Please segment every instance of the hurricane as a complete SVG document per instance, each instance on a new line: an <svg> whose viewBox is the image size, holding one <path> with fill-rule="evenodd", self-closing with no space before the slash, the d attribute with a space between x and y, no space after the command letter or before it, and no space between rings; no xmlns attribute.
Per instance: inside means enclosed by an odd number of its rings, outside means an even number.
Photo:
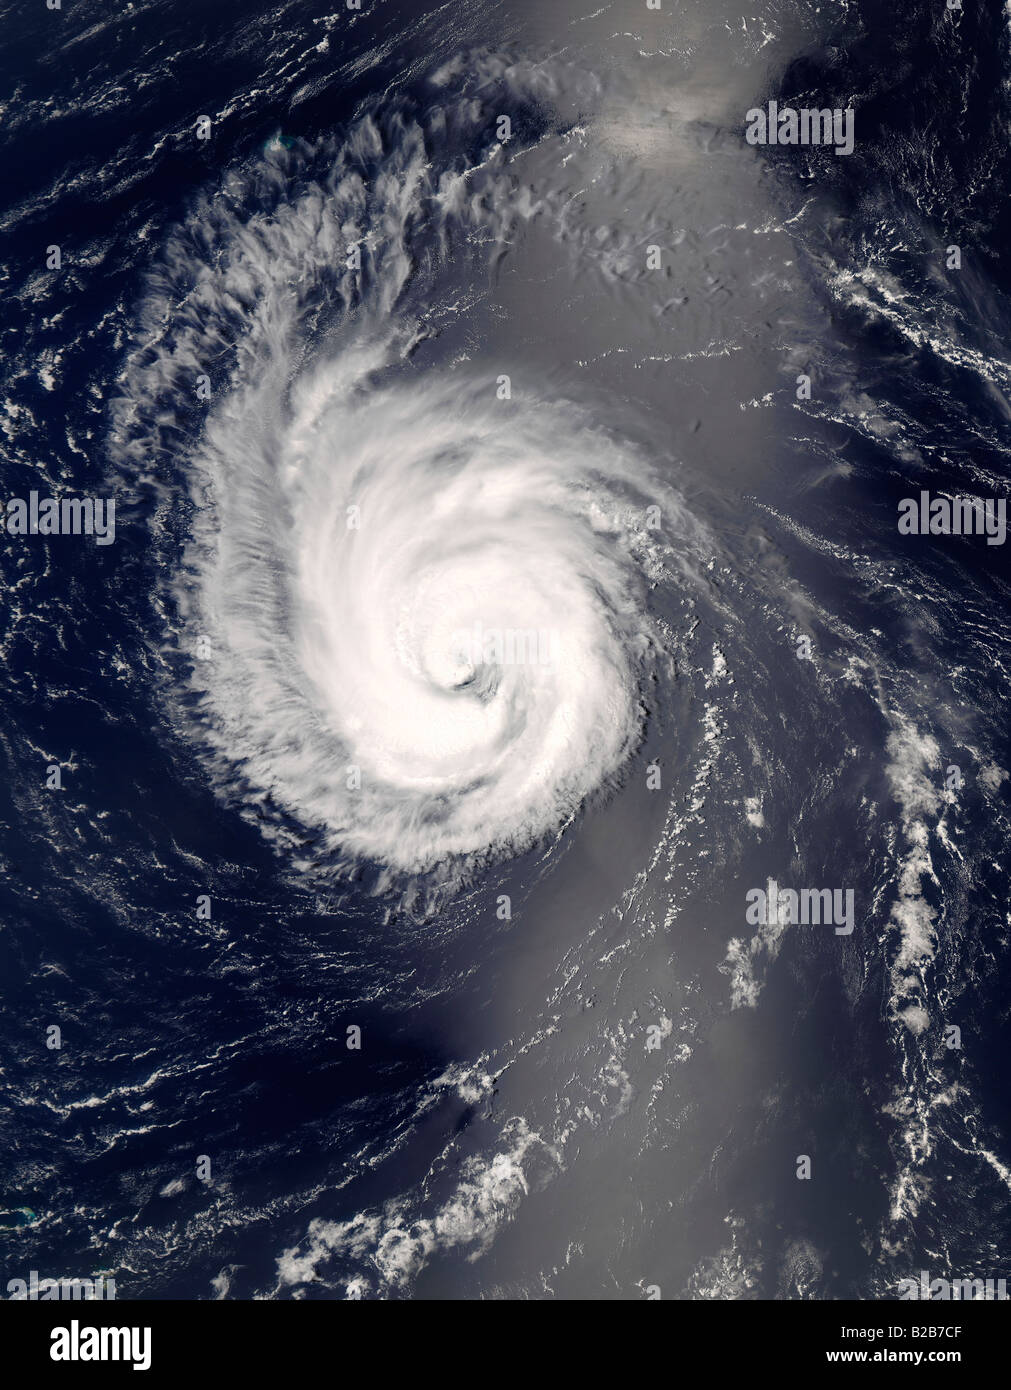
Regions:
<svg viewBox="0 0 1011 1390"><path fill-rule="evenodd" d="M337 149L269 152L266 167L228 178L229 204L261 204L266 188L286 195L249 218L203 204L172 242L146 299L143 347L129 368L119 427L125 459L136 459L147 419L164 433L160 395L197 382L200 364L218 363L205 425L191 452L187 482L196 507L173 589L196 659L189 682L194 734L213 763L216 785L263 822L266 803L314 834L314 855L416 875L519 851L566 825L587 797L617 777L642 732L644 680L665 640L648 615L647 588L659 575L689 575L701 528L635 445L596 423L594 413L518 372L490 375L472 360L419 370L418 347L449 307L439 302L441 265L455 240L476 239L475 260L493 254L514 215L509 146L486 139L493 81L513 111L533 75L486 57L471 64L470 82L482 92L410 117L396 106L361 118ZM305 325L314 315L325 324L312 351ZM435 94L449 77L436 73L428 84Z"/></svg>

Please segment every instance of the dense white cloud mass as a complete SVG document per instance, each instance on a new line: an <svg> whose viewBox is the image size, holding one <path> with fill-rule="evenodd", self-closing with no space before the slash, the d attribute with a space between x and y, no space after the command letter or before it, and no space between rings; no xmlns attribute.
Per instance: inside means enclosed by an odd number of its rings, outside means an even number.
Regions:
<svg viewBox="0 0 1011 1390"><path fill-rule="evenodd" d="M584 425L572 407L533 405L519 411L496 399L494 382L440 383L374 390L327 362L298 391L284 437L260 441L240 424L252 407L242 395L229 406L202 461L212 474L217 507L202 522L192 558L200 616L215 654L204 707L218 747L303 823L323 827L336 848L406 870L426 869L445 856L521 847L562 823L586 796L619 768L639 733L638 668L650 645L637 552L647 542L646 509L624 505L616 490L627 466L606 436Z"/></svg>

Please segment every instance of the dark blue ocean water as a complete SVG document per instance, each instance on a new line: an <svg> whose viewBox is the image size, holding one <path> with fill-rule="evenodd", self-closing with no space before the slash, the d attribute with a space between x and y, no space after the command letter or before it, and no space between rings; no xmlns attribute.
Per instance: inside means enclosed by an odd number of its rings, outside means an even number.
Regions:
<svg viewBox="0 0 1011 1390"><path fill-rule="evenodd" d="M783 7L757 38L744 9L501 6L196 5L177 1L116 11L98 3L3 12L3 495L117 496L116 544L65 537L2 538L0 860L1 1235L6 1278L114 1273L119 1297L642 1297L886 1296L906 1273L1001 1277L1011 1167L1002 1061L1008 1043L1007 564L1003 547L896 534L896 503L922 489L1004 497L1008 468L1007 13L994 3L953 16L912 6ZM113 445L113 403L136 389L141 298L182 224L198 264L207 202L230 200L226 173L272 159L272 176L233 197L236 224L276 219L325 168L363 106L426 110L429 72L475 51L563 67L551 101L504 95L530 159L514 182L573 212L563 239L534 218L493 256L462 234L407 305L420 316L479 286L483 299L412 359L420 380L467 353L525 362L546 393L573 394L664 466L715 539L707 589L696 598L659 579L649 601L679 635L650 693L635 765L550 840L474 872L434 907L375 885L382 864L335 875L318 830L265 796L262 831L213 776L186 719L200 701L176 688L177 577L200 497L190 475L206 412L179 406L132 481ZM731 941L745 939L744 889L777 880L855 885L863 908L852 939L806 927L750 949L753 1000L733 996ZM857 107L857 152L749 151L740 139L745 109L774 96L797 105ZM902 901L928 905L935 936L913 973L929 1025L917 1032L894 1006ZM669 309L619 258L648 231L676 248ZM324 282L306 287L305 350L323 352L339 316ZM211 372L217 398L231 390L245 330L239 310ZM562 132L591 130L575 168L607 171L570 189ZM476 162L482 145L449 132L431 157ZM950 763L966 774L962 796L930 803ZM650 799L639 772L655 757L665 768L665 795ZM799 670L791 639L814 633L818 670ZM666 1020L660 1057L643 1049L646 1025ZM812 1153L818 1180L798 1185L794 1159ZM503 891L520 907L506 924L488 906ZM817 386L803 410L792 382L805 369ZM943 269L947 245L963 249L958 276ZM213 140L194 139L199 115L214 116ZM958 1054L941 1041L949 1024L963 1030ZM412 226L416 267L429 232ZM760 834L742 807L760 803Z"/></svg>

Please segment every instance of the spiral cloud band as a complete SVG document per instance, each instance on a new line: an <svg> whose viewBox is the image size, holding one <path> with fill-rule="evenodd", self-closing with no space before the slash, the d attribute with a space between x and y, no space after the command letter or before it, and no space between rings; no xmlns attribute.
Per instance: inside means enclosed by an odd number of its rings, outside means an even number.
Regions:
<svg viewBox="0 0 1011 1390"><path fill-rule="evenodd" d="M424 280L431 318L441 272L429 249L434 233L442 255L457 228L499 238L518 200L500 171L501 145L486 151L488 108L461 99L410 123L400 111L382 126L368 116L353 129L322 180L306 179L295 196L264 172L230 184L231 206L209 200L173 245L146 309L152 339L132 365L119 428L125 456L137 456L146 418L165 434L165 401L212 358L233 363L192 452L192 518L175 595L187 645L202 643L190 677L195 727L220 791L268 828L275 821L310 838L312 853L413 875L473 857L514 854L562 827L592 792L614 778L641 736L643 679L658 637L646 614L649 573L663 565L680 504L633 450L569 400L546 399L518 374L511 385L470 363L416 369L412 356L425 331L409 307L412 281ZM434 153L457 130L441 173L433 173ZM477 143L465 170L459 153L468 129Z"/></svg>

